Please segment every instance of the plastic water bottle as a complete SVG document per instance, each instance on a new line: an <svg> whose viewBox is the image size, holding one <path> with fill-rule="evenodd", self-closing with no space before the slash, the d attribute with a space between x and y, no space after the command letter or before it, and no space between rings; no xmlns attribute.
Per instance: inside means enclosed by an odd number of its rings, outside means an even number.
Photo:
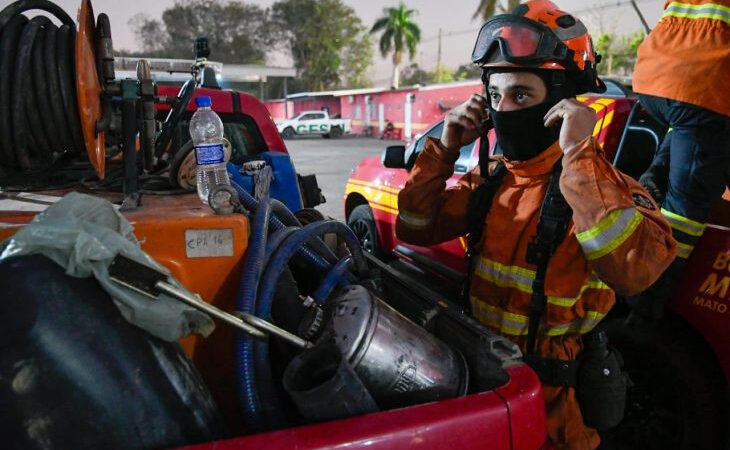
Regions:
<svg viewBox="0 0 730 450"><path fill-rule="evenodd" d="M218 185L230 185L229 177L226 168L223 140L224 130L222 121L219 117L211 108L211 97L204 96L196 98L197 111L192 116L189 126L189 131L194 144L194 148L197 165L197 190L199 198L203 203L208 204L208 195L212 188Z"/></svg>

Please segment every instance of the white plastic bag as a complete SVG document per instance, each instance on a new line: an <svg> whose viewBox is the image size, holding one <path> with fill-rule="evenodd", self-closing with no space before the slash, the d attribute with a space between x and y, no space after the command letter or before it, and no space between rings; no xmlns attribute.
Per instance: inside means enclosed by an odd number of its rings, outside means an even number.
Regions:
<svg viewBox="0 0 730 450"><path fill-rule="evenodd" d="M133 227L115 208L109 201L100 198L74 192L67 195L40 214L30 223L21 229L6 242L0 253L0 261L10 257L32 254L43 254L64 268L69 276L86 277L93 275L104 289L108 292L126 320L163 340L175 341L194 332L206 336L214 330L214 323L207 315L163 294L154 300L117 284L109 279L108 268L115 256L120 253L136 261L154 268L169 275L169 271L141 250L138 242L133 234ZM177 280L170 278L171 283L182 288Z"/></svg>

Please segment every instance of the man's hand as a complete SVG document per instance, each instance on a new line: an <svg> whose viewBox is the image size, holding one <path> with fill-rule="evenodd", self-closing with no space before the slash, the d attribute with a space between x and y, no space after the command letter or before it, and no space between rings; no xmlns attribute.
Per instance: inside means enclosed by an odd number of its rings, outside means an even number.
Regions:
<svg viewBox="0 0 730 450"><path fill-rule="evenodd" d="M545 126L549 127L561 120L563 121L561 128L559 139L560 146L565 154L576 145L593 134L594 127L597 121L595 111L587 105L572 98L561 101L551 108L545 116Z"/></svg>
<svg viewBox="0 0 730 450"><path fill-rule="evenodd" d="M465 145L475 141L484 130L481 129L484 123L489 117L486 109L488 104L486 99L482 95L474 94L469 100L453 109L446 115L441 138L441 144L450 151L456 151Z"/></svg>

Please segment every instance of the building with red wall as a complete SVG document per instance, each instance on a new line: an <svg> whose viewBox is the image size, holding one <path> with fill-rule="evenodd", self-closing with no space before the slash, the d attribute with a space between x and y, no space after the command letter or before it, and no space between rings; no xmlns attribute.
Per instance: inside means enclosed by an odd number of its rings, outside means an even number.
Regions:
<svg viewBox="0 0 730 450"><path fill-rule="evenodd" d="M290 113L290 117L304 110L320 110L327 107L331 115L340 115L343 119L352 119L352 133L364 135L380 135L385 128L388 122L392 123L402 138L406 140L423 131L430 125L441 118L447 111L466 100L474 93L483 94L483 86L480 80L467 80L467 81L408 87L392 90L384 88L378 88L321 92L309 92L291 95L287 98L293 102L294 113ZM284 102L280 100L265 102L275 120L283 118L279 104Z"/></svg>
<svg viewBox="0 0 730 450"><path fill-rule="evenodd" d="M271 115L274 120L281 120L285 119L294 115L294 103L291 101L286 101L281 99L279 100L268 100L264 102Z"/></svg>

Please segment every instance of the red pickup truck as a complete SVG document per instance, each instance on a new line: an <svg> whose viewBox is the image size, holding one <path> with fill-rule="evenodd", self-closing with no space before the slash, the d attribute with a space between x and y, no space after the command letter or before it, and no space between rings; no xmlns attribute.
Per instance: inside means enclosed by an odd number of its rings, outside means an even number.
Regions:
<svg viewBox="0 0 730 450"><path fill-rule="evenodd" d="M626 417L621 425L603 437L617 448L650 448L715 449L728 442L728 381L730 377L730 300L728 293L730 279L730 193L717 205L709 225L689 260L680 286L671 304L672 313L658 329L629 331L622 323L628 309L621 300L604 322L612 343L623 353L627 369L635 384L630 391ZM398 194L408 180L409 172L428 136L440 136L444 124L441 120L407 146L391 146L384 151L382 158L373 157L362 160L352 173L346 185L344 208L348 225L355 231L364 247L381 258L394 260L391 264L408 268L422 282L455 299L464 279L466 241L464 237L429 247L418 246L399 240L395 233L395 222L398 212ZM598 121L594 133L609 160L626 173L636 178L647 168L665 132L642 111L635 98L624 95L580 98L597 112ZM493 152L496 142L493 130L488 136L489 142L476 142L462 148L447 186L453 186L462 175L477 166L480 145L488 145Z"/></svg>
<svg viewBox="0 0 730 450"><path fill-rule="evenodd" d="M498 362L501 382L486 389L474 386L462 397L338 420L311 424L297 418L278 431L252 434L243 427L237 401L237 376L233 364L233 332L223 324L209 339L185 338L182 343L228 425L228 439L199 443L195 449L228 449L251 448L284 449L366 448L395 449L407 448L440 449L450 446L504 450L535 450L552 448L547 440L544 403L540 383L531 369L520 361L518 350L500 345L502 338L495 335L479 342L486 356ZM242 214L218 215L201 205L195 193L171 196L145 195L138 209L125 213L145 251L168 268L183 285L223 310L232 311L240 284L241 270L246 255L250 226L248 218ZM210 96L215 109L224 122L225 134L232 144L234 157L254 157L267 153L281 156L274 161L292 166L286 154L286 147L265 107L254 96L234 91L198 88L192 98L202 95ZM0 240L10 237L67 191L43 191L42 193L5 195L0 213ZM199 258L188 258L184 235L195 229L231 229L233 238L230 255ZM381 270L394 292L408 293L410 278L372 259L371 268ZM11 409L0 408L0 430L8 429L11 447L15 446L15 436L24 436L15 426L23 417ZM21 262L12 267L0 262L0 286L31 276L32 271ZM172 148L180 147L187 139L185 122L194 109L189 105L172 134ZM271 181L283 185L282 190L298 191L296 177ZM95 191L95 195L117 202L122 197L119 192ZM115 386L122 379L108 379L99 371L96 383ZM70 408L64 397L42 403L58 408ZM174 97L178 88L160 86L158 93L162 96ZM450 306L432 293L430 301L444 311ZM121 401L115 407L105 409L104 417L115 416L123 407ZM96 392L91 384L76 384L76 390ZM147 393L155 391L140 380L133 382ZM47 263L34 276L49 278ZM125 433L129 428L126 423L113 425L118 433ZM65 418L57 417L53 423L62 431ZM384 300L402 299L403 295L385 295ZM169 107L161 106L157 112L164 118ZM191 409L187 414L205 416L204 412ZM74 420L88 416L93 409L84 407L85 413ZM88 442L107 442L90 437ZM132 389L128 396L141 395ZM139 404L140 415L147 406ZM201 442L197 439L175 443ZM272 196L278 189L272 183ZM293 175L293 170L280 172Z"/></svg>

